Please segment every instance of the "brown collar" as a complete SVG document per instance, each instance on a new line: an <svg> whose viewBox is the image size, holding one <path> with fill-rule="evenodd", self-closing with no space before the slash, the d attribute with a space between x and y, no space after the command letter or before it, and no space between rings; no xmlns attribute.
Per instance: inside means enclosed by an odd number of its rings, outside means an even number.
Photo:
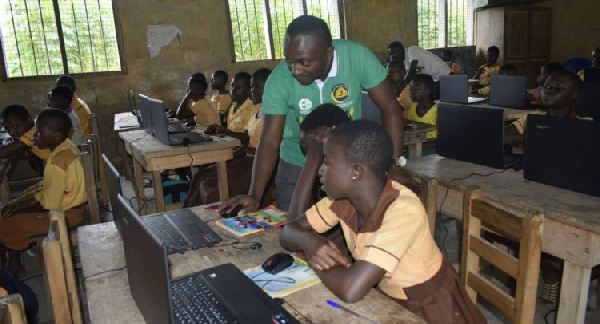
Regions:
<svg viewBox="0 0 600 324"><path fill-rule="evenodd" d="M336 214L350 229L356 233L369 233L374 232L380 228L385 212L389 206L399 195L399 191L392 186L392 182L388 179L374 209L368 217L365 224L359 229L359 217L355 209L347 199L339 200L334 201L330 207L330 210Z"/></svg>

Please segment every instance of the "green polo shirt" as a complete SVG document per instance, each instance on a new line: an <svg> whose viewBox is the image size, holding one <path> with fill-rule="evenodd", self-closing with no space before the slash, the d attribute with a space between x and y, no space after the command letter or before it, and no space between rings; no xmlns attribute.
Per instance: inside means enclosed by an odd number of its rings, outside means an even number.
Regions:
<svg viewBox="0 0 600 324"><path fill-rule="evenodd" d="M363 45L347 40L333 40L335 52L331 70L321 89L316 81L306 86L299 83L293 76L285 60L279 63L267 80L264 91L262 108L265 114L286 115L285 125L280 150L280 156L284 161L299 166L304 164L305 157L300 146L300 124L311 111L321 104L326 103L333 103L348 113L349 117L354 120L361 118L361 90L368 90L380 84L387 77L387 72L371 51Z"/></svg>

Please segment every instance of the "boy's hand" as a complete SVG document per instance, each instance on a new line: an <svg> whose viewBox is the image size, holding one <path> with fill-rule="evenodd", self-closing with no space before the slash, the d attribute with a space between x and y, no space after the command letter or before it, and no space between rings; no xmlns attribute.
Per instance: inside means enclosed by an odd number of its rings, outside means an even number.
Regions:
<svg viewBox="0 0 600 324"><path fill-rule="evenodd" d="M350 267L351 263L349 259L341 252L335 243L319 235L314 238L303 250L307 260L314 269L318 271L325 271L340 265L346 267Z"/></svg>

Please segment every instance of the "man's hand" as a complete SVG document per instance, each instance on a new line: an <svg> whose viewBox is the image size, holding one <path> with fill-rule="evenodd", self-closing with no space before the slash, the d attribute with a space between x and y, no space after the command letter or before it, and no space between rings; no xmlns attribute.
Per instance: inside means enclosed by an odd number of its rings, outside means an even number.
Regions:
<svg viewBox="0 0 600 324"><path fill-rule="evenodd" d="M238 214L242 214L254 211L259 208L260 203L255 197L247 195L240 195L229 199L223 202L217 210L218 214L225 210L229 211L242 204L242 208Z"/></svg>
<svg viewBox="0 0 600 324"><path fill-rule="evenodd" d="M340 265L346 267L351 267L351 262L339 249L335 243L319 235L305 244L304 254L307 260L314 269L318 271L325 271Z"/></svg>

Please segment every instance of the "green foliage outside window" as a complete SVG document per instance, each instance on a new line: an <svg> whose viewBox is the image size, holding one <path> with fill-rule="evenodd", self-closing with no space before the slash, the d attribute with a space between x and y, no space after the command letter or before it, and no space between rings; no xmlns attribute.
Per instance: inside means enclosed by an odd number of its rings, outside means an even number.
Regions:
<svg viewBox="0 0 600 324"><path fill-rule="evenodd" d="M417 20L418 28L418 45L424 48L448 47L463 46L468 45L472 42L469 38L468 28L471 28L469 21L469 17L472 9L472 0L418 0L418 16Z"/></svg>

